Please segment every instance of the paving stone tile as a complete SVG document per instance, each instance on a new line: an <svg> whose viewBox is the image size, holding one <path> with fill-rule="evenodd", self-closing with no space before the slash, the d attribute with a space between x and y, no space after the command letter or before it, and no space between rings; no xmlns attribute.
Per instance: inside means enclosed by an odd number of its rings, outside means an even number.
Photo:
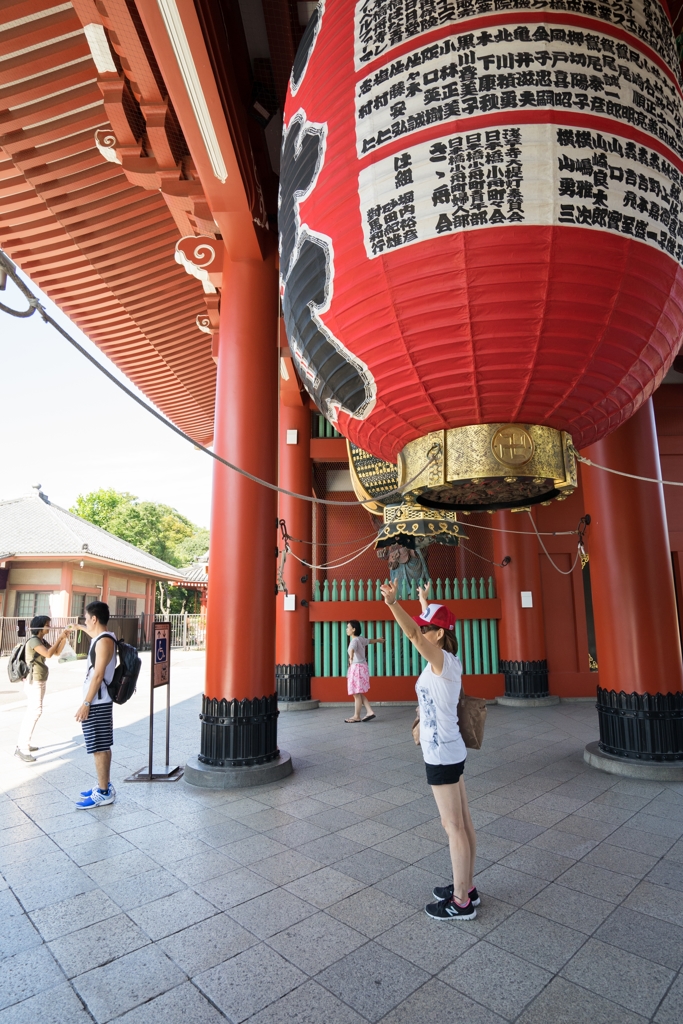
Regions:
<svg viewBox="0 0 683 1024"><path fill-rule="evenodd" d="M666 853L666 855L669 859L674 860L678 863L683 863L683 840L679 840L672 845Z"/></svg>
<svg viewBox="0 0 683 1024"><path fill-rule="evenodd" d="M64 982L0 1011L0 1024L71 1024L91 1024L92 1020L70 985Z"/></svg>
<svg viewBox="0 0 683 1024"><path fill-rule="evenodd" d="M420 1022L439 1022L439 1024L503 1024L504 1018L481 1005L472 1001L461 993L454 994L453 989L436 978L432 978L381 1020L383 1024L416 1024Z"/></svg>
<svg viewBox="0 0 683 1024"><path fill-rule="evenodd" d="M407 863L415 863L431 854L440 852L448 842L444 833L444 842L438 843L413 834L405 832L376 844L375 849Z"/></svg>
<svg viewBox="0 0 683 1024"><path fill-rule="evenodd" d="M59 848L50 837L41 833L36 837L9 844L0 848L0 868L3 872L13 864L27 865L31 861L37 859L44 861L49 858L51 854L58 852Z"/></svg>
<svg viewBox="0 0 683 1024"><path fill-rule="evenodd" d="M329 805L321 800L313 797L303 797L297 800L293 800L281 805L287 814L293 817L305 819L312 815L329 809Z"/></svg>
<svg viewBox="0 0 683 1024"><path fill-rule="evenodd" d="M249 1024L319 1024L323 1021L327 1024L365 1024L365 1020L316 982L311 980L300 986L249 1019Z"/></svg>
<svg viewBox="0 0 683 1024"><path fill-rule="evenodd" d="M452 865L448 846L442 846L438 851L415 862L416 867L431 874L437 879L448 879L452 878ZM485 859L477 856L476 863L475 874L485 869L490 864Z"/></svg>
<svg viewBox="0 0 683 1024"><path fill-rule="evenodd" d="M0 919L3 920L13 916L20 916L24 914L24 910L14 895L5 884L5 888L0 891Z"/></svg>
<svg viewBox="0 0 683 1024"><path fill-rule="evenodd" d="M59 847L68 852L76 847L98 839L108 838L117 834L106 824L99 820L87 820L77 819L78 824L73 827L62 829L53 834L54 840Z"/></svg>
<svg viewBox="0 0 683 1024"><path fill-rule="evenodd" d="M597 840L580 838L569 833L563 832L550 828L534 839L528 845L577 860L583 857L599 844Z"/></svg>
<svg viewBox="0 0 683 1024"><path fill-rule="evenodd" d="M342 838L346 838L363 846L374 846L395 836L398 834L398 830L392 827L374 820L360 822L343 829L338 833Z"/></svg>
<svg viewBox="0 0 683 1024"><path fill-rule="evenodd" d="M62 983L64 977L56 962L46 946L42 945L34 948L26 949L2 961L2 985L0 989L0 1010L29 998L44 990L52 988Z"/></svg>
<svg viewBox="0 0 683 1024"><path fill-rule="evenodd" d="M420 799L409 803L396 807L377 816L374 820L398 831L403 831L413 828L430 820L439 818L435 803L430 799L426 807Z"/></svg>
<svg viewBox="0 0 683 1024"><path fill-rule="evenodd" d="M316 913L316 908L283 889L278 888L232 908L230 914L235 920L261 939L266 939Z"/></svg>
<svg viewBox="0 0 683 1024"><path fill-rule="evenodd" d="M84 870L98 885L102 882L115 883L146 872L158 870L158 864L150 857L138 850L134 850L86 866Z"/></svg>
<svg viewBox="0 0 683 1024"><path fill-rule="evenodd" d="M661 836L631 828L627 824L614 831L609 837L610 844L638 852L657 857L663 856L668 850L674 846L675 840L671 837Z"/></svg>
<svg viewBox="0 0 683 1024"><path fill-rule="evenodd" d="M311 904L321 910L326 908L363 888L364 884L349 876L329 867L325 867L313 873L289 883L285 887L287 891Z"/></svg>
<svg viewBox="0 0 683 1024"><path fill-rule="evenodd" d="M679 975L672 985L653 1019L656 1024L679 1024L683 1017L683 976Z"/></svg>
<svg viewBox="0 0 683 1024"><path fill-rule="evenodd" d="M497 864L493 864L483 871L477 873L477 886L481 892L513 905L520 906L524 904L543 889L547 884L546 879L540 879L530 874Z"/></svg>
<svg viewBox="0 0 683 1024"><path fill-rule="evenodd" d="M368 848L340 861L336 865L337 870L370 885L381 879L393 874L405 867L405 862L373 848Z"/></svg>
<svg viewBox="0 0 683 1024"><path fill-rule="evenodd" d="M586 935L576 930L521 909L509 917L500 925L487 934L487 941L553 973L557 973L586 941Z"/></svg>
<svg viewBox="0 0 683 1024"><path fill-rule="evenodd" d="M115 1024L186 1024L201 1021L201 1024L224 1024L225 1019L193 985L186 982L116 1018Z"/></svg>
<svg viewBox="0 0 683 1024"><path fill-rule="evenodd" d="M350 952L367 942L367 937L335 918L329 916L325 913L320 912L288 927L267 939L269 945L307 974L312 976L317 974Z"/></svg>
<svg viewBox="0 0 683 1024"><path fill-rule="evenodd" d="M142 1004L185 981L186 975L154 945L149 945L119 958L104 966L81 975L74 979L73 986L98 1024L103 1024Z"/></svg>
<svg viewBox="0 0 683 1024"><path fill-rule="evenodd" d="M0 829L0 848L33 839L42 837L44 832L26 817L23 822L11 827Z"/></svg>
<svg viewBox="0 0 683 1024"><path fill-rule="evenodd" d="M368 943L341 959L317 976L317 981L371 1022L377 1022L428 979L428 975L414 965L373 942Z"/></svg>
<svg viewBox="0 0 683 1024"><path fill-rule="evenodd" d="M33 925L29 917L24 914L9 916L5 918L0 918L0 961L15 954L40 945L43 941L40 935Z"/></svg>
<svg viewBox="0 0 683 1024"><path fill-rule="evenodd" d="M619 825L616 824L572 814L563 819L554 826L556 830L566 832L579 837L601 841L616 830Z"/></svg>
<svg viewBox="0 0 683 1024"><path fill-rule="evenodd" d="M430 901L433 887L436 883L432 874L426 872L415 866L408 866L392 875L375 883L375 888L385 892L404 903L411 905L415 909L422 909Z"/></svg>
<svg viewBox="0 0 683 1024"><path fill-rule="evenodd" d="M271 890L276 886L263 876L243 867L205 881L193 886L194 890L221 910L226 910Z"/></svg>
<svg viewBox="0 0 683 1024"><path fill-rule="evenodd" d="M418 795L413 791L407 788L401 787L392 787L381 792L381 799L397 806L409 803L416 799Z"/></svg>
<svg viewBox="0 0 683 1024"><path fill-rule="evenodd" d="M325 866L332 864L362 850L363 846L336 833L328 835L297 848L297 851Z"/></svg>
<svg viewBox="0 0 683 1024"><path fill-rule="evenodd" d="M621 1005L627 1009L647 1017L653 1014L675 976L668 968L593 938L583 946L562 970L563 977Z"/></svg>
<svg viewBox="0 0 683 1024"><path fill-rule="evenodd" d="M527 844L520 847L499 861L500 866L516 869L543 880L552 881L573 865L574 860L531 845Z"/></svg>
<svg viewBox="0 0 683 1024"><path fill-rule="evenodd" d="M527 911L539 914L557 922L576 929L590 935L607 918L614 908L614 904L594 897L589 900L581 893L553 882L524 906Z"/></svg>
<svg viewBox="0 0 683 1024"><path fill-rule="evenodd" d="M647 876L647 881L665 887L683 891L683 864L664 856L652 869Z"/></svg>
<svg viewBox="0 0 683 1024"><path fill-rule="evenodd" d="M471 947L478 940L464 927L440 928L423 912L419 912L376 937L376 942L420 967L429 974L436 974Z"/></svg>
<svg viewBox="0 0 683 1024"><path fill-rule="evenodd" d="M608 869L612 871L631 876L637 879L643 878L654 866L657 862L658 858L614 845L608 840L593 848L584 859L584 863Z"/></svg>
<svg viewBox="0 0 683 1024"><path fill-rule="evenodd" d="M677 971L683 966L683 927L643 914L632 911L623 906L617 908L595 933L595 938L613 945Z"/></svg>
<svg viewBox="0 0 683 1024"><path fill-rule="evenodd" d="M148 944L150 938L124 914L120 914L115 917L108 918L53 940L48 945L52 954L59 963L67 977L71 978L101 966Z"/></svg>
<svg viewBox="0 0 683 1024"><path fill-rule="evenodd" d="M284 853L289 847L272 839L268 836L254 831L251 836L233 843L221 847L221 852L235 862L249 867L254 863L275 855Z"/></svg>
<svg viewBox="0 0 683 1024"><path fill-rule="evenodd" d="M121 909L104 893L97 888L86 893L80 894L58 903L31 912L30 918L46 942L119 914Z"/></svg>
<svg viewBox="0 0 683 1024"><path fill-rule="evenodd" d="M295 816L288 814L286 811L274 808L261 806L259 810L253 813L246 815L240 815L239 821L244 824L252 830L260 833L264 832L291 824L298 820Z"/></svg>
<svg viewBox="0 0 683 1024"><path fill-rule="evenodd" d="M661 886L655 885L647 881L642 881L624 901L624 906L638 912L648 914L654 917L679 925L683 918L683 893Z"/></svg>
<svg viewBox="0 0 683 1024"><path fill-rule="evenodd" d="M464 953L439 975L440 979L481 1004L509 1019L514 1019L524 1008L548 983L553 978L550 973L484 940L480 942Z"/></svg>
<svg viewBox="0 0 683 1024"><path fill-rule="evenodd" d="M274 829L268 834L271 839L290 847L298 847L329 835L331 830L318 826L306 818L305 820L297 820L292 824Z"/></svg>
<svg viewBox="0 0 683 1024"><path fill-rule="evenodd" d="M224 818L223 822L215 824L198 832L197 837L210 846L218 848L254 836L254 831L236 820Z"/></svg>
<svg viewBox="0 0 683 1024"><path fill-rule="evenodd" d="M357 798L357 794L346 788L336 788L325 791L319 795L318 800L322 803L333 806L344 806L353 802ZM412 794L414 799L415 794Z"/></svg>
<svg viewBox="0 0 683 1024"><path fill-rule="evenodd" d="M174 875L161 867L156 870L147 871L126 879L121 879L115 882L102 881L100 887L122 910L126 911L161 898L179 890L184 887L182 882Z"/></svg>
<svg viewBox="0 0 683 1024"><path fill-rule="evenodd" d="M645 1024L647 1018L628 1011L622 1006L567 981L557 976L550 984L530 1005L517 1020L516 1024Z"/></svg>
<svg viewBox="0 0 683 1024"><path fill-rule="evenodd" d="M122 836L112 834L112 835L95 839L80 845L72 847L69 851L70 858L79 866L89 865L106 859L133 851L135 847Z"/></svg>
<svg viewBox="0 0 683 1024"><path fill-rule="evenodd" d="M589 897L597 896L604 900L619 904L637 884L637 879L631 876L619 873L582 861L568 869L558 880L561 884L584 894Z"/></svg>
<svg viewBox="0 0 683 1024"><path fill-rule="evenodd" d="M216 907L190 889L184 889L163 898L130 910L129 915L153 941L169 935L216 914Z"/></svg>
<svg viewBox="0 0 683 1024"><path fill-rule="evenodd" d="M414 909L401 901L373 887L368 887L334 904L326 910L329 915L347 924L369 938L375 938L399 922L413 915Z"/></svg>
<svg viewBox="0 0 683 1024"><path fill-rule="evenodd" d="M225 912L211 917L160 940L156 943L190 978L227 960L255 944L258 940Z"/></svg>
<svg viewBox="0 0 683 1024"><path fill-rule="evenodd" d="M628 828L666 837L676 840L683 836L683 821L669 817L662 817L646 813L647 808L643 811L639 812L628 820Z"/></svg>
<svg viewBox="0 0 683 1024"><path fill-rule="evenodd" d="M258 944L209 970L194 977L194 984L235 1024L239 1024L286 994L306 980L306 976L272 949L264 944Z"/></svg>
<svg viewBox="0 0 683 1024"><path fill-rule="evenodd" d="M237 861L231 859L220 850L211 849L207 852L196 854L167 866L169 870L187 885L193 885L235 869L240 866Z"/></svg>
<svg viewBox="0 0 683 1024"><path fill-rule="evenodd" d="M60 871L52 877L45 877L34 883L30 882L12 883L13 890L28 913L64 900L72 896L87 892L97 887L94 881L81 869L72 864L71 867Z"/></svg>
<svg viewBox="0 0 683 1024"><path fill-rule="evenodd" d="M299 850L292 850L283 846L281 852L250 864L251 870L263 876L278 885L283 885L296 879L320 869L322 864L306 856Z"/></svg>

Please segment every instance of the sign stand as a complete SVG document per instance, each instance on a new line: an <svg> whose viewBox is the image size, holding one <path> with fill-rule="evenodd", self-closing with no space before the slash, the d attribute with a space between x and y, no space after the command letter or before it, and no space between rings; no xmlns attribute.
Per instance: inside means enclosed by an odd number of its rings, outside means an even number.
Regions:
<svg viewBox="0 0 683 1024"><path fill-rule="evenodd" d="M148 764L126 779L125 782L143 782L178 781L183 775L184 769L177 765L173 766L169 764L170 742L170 668L171 622L154 623L153 632L153 643L151 665L149 739L149 747ZM154 765L153 756L153 742L154 694L156 687L166 686L166 732L165 765Z"/></svg>

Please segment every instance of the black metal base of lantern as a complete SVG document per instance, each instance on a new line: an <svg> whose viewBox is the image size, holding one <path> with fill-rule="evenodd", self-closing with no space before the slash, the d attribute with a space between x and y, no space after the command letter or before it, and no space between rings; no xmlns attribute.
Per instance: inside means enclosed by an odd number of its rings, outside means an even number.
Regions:
<svg viewBox="0 0 683 1024"><path fill-rule="evenodd" d="M600 737L598 747L602 753L634 762L647 763L678 763L683 765L683 692L644 694L611 691L597 687L597 703Z"/></svg>
<svg viewBox="0 0 683 1024"><path fill-rule="evenodd" d="M202 697L200 752L198 758L200 763L216 767L247 767L265 764L278 758L280 753L277 744L278 697L275 693L267 697L229 701Z"/></svg>
<svg viewBox="0 0 683 1024"><path fill-rule="evenodd" d="M311 679L314 667L312 663L296 665L276 665L275 675L278 701L283 703L306 702L311 702Z"/></svg>
<svg viewBox="0 0 683 1024"><path fill-rule="evenodd" d="M517 700L538 700L550 697L548 686L548 669L546 660L532 661L510 661L500 660L499 665L499 671L504 674L505 688L505 698L511 698Z"/></svg>

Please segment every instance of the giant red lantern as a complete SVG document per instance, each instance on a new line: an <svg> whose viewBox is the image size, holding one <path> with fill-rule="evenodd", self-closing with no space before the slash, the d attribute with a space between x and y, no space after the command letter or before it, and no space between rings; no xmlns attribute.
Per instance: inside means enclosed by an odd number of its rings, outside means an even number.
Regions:
<svg viewBox="0 0 683 1024"><path fill-rule="evenodd" d="M575 483L571 442L579 448L598 440L628 418L658 386L677 352L683 326L681 186L683 182L683 104L672 27L658 0L550 0L532 5L526 0L325 0L311 18L294 66L285 113L280 208L282 296L288 336L302 379L320 408L356 445L394 463L424 504L457 508L516 506L569 493Z"/></svg>

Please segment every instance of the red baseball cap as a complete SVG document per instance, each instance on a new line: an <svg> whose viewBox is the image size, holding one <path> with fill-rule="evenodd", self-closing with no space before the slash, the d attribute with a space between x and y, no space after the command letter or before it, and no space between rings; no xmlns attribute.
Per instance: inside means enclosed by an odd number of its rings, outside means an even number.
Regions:
<svg viewBox="0 0 683 1024"><path fill-rule="evenodd" d="M413 616L414 621L421 626L429 625L436 629L442 628L444 629L453 630L456 620L455 615L445 606L438 604L430 603L420 616Z"/></svg>

